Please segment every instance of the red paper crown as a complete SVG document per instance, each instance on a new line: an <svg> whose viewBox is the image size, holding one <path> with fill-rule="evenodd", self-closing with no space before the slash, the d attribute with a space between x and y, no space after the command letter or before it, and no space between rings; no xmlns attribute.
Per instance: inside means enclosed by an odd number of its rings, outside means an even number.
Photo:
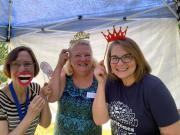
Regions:
<svg viewBox="0 0 180 135"><path fill-rule="evenodd" d="M114 41L117 40L125 40L126 38L126 32L128 27L125 27L127 28L123 31L122 31L120 26L120 30L117 32L115 28L115 26L113 26L113 33L109 33L111 32L108 30L106 31L108 31L108 35L106 35L102 32L101 32L107 41L108 42Z"/></svg>

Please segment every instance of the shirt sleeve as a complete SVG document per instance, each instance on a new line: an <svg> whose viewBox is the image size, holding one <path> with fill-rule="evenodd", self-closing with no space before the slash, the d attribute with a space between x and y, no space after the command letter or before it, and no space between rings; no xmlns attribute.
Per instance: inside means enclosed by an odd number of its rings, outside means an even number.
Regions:
<svg viewBox="0 0 180 135"><path fill-rule="evenodd" d="M175 102L171 94L167 88L160 79L155 81L153 85L152 86L150 91L149 89L148 101L152 115L158 126L161 127L167 126L174 123L179 120L179 116Z"/></svg>
<svg viewBox="0 0 180 135"><path fill-rule="evenodd" d="M0 120L7 120L7 116L4 110L0 104Z"/></svg>
<svg viewBox="0 0 180 135"><path fill-rule="evenodd" d="M40 85L34 82L32 84L31 82L30 88L31 92L32 90L33 96L41 94L40 93L40 89L41 89Z"/></svg>

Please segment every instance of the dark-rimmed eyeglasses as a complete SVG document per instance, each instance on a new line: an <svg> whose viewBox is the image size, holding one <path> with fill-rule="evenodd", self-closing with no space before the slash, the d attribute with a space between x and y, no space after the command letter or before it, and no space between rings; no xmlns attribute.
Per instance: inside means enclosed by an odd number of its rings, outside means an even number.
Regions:
<svg viewBox="0 0 180 135"><path fill-rule="evenodd" d="M127 63L131 62L131 61L133 58L132 54L129 53L124 55L120 57L119 57L115 55L112 55L110 58L110 63L115 64L117 64L119 61L120 59L123 63Z"/></svg>

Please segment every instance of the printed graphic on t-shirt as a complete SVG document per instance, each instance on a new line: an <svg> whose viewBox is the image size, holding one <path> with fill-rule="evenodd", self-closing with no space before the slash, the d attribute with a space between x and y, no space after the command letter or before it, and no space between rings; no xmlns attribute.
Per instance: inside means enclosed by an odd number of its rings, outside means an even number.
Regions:
<svg viewBox="0 0 180 135"><path fill-rule="evenodd" d="M123 103L119 101L113 101L115 102L111 102L110 106L109 104L109 109L111 120L111 126L113 135L136 135L134 128L138 126L138 121L135 117L135 113L133 113L131 108L130 108L126 105Z"/></svg>

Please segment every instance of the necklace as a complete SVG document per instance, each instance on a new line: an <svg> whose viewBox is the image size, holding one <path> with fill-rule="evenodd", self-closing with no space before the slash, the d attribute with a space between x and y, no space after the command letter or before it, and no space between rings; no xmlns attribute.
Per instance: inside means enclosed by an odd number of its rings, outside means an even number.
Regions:
<svg viewBox="0 0 180 135"><path fill-rule="evenodd" d="M23 119L27 112L29 103L30 103L29 98L29 91L27 88L26 97L25 105L25 109L26 110L22 111L21 106L21 104L20 104L17 96L13 86L12 81L9 85L9 88L14 101L17 109L20 121Z"/></svg>

